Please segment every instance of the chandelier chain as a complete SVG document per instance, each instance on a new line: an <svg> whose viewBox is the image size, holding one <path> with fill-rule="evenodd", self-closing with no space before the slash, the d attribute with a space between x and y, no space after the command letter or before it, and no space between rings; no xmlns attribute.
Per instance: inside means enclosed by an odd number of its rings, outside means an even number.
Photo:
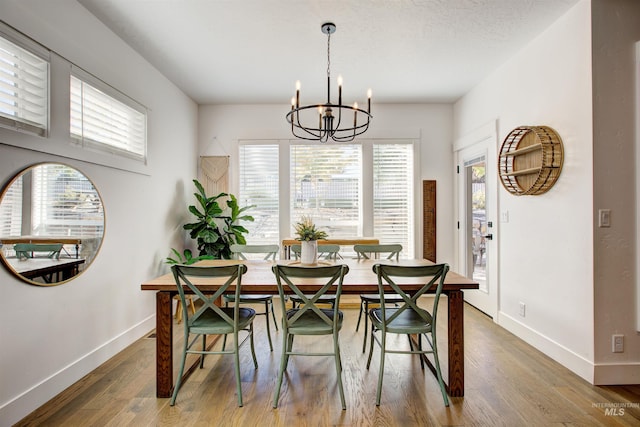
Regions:
<svg viewBox="0 0 640 427"><path fill-rule="evenodd" d="M331 35L329 32L328 36L327 49L327 77L330 78L330 39Z"/></svg>

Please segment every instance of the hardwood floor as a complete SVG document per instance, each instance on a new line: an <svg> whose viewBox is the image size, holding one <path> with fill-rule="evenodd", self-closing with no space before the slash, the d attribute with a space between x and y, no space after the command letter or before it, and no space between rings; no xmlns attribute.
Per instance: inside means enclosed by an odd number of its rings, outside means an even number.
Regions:
<svg viewBox="0 0 640 427"><path fill-rule="evenodd" d="M278 409L272 409L272 399L280 359L281 333L275 332L274 351L269 352L262 315L256 322L256 350L259 368L254 370L247 347L242 350L241 367L244 407L237 408L232 357L207 356L204 369L197 369L180 390L175 407L169 407L169 399L155 398L155 342L152 336L141 339L22 420L16 426L158 426L169 425L192 426L333 426L337 425L382 426L640 426L640 385L600 387L591 385L500 327L468 304L465 308L465 398L451 398L451 407L444 407L436 379L428 370L423 372L417 358L406 355L387 355L381 407L374 406L380 353L375 347L371 370L366 370L366 354L361 353L363 331L355 332L358 309L344 308L346 322L340 335L344 369L343 377L347 406L347 411L341 410L335 379L335 369L331 358L292 357L284 380ZM295 344L310 346L331 345L331 339L322 342L298 339ZM439 325L446 328L446 304L441 304L443 320ZM400 346L408 346L406 338L400 336L394 343ZM176 338L182 335L182 327L175 325ZM445 374L447 356L441 357ZM439 334L439 341L446 338L444 331ZM446 342L441 342L440 349L446 349Z"/></svg>

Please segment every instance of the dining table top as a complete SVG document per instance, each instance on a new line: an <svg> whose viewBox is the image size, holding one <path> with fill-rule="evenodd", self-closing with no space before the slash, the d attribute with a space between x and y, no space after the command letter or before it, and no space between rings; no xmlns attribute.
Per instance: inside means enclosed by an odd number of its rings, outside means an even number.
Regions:
<svg viewBox="0 0 640 427"><path fill-rule="evenodd" d="M432 261L415 259L411 260L403 259L398 261L369 259L364 260L350 259L343 259L335 261L320 261L318 265L345 264L349 267L349 271L344 277L342 293L347 294L378 293L377 276L373 271L373 265L380 263L398 265L433 265ZM275 277L271 267L275 264L304 266L299 261L287 260L266 261L262 260L203 260L194 265L200 266L245 264L248 268L241 280L242 292L251 293L278 294ZM478 283L468 278L450 270L446 276L443 291L470 289L478 289ZM148 280L141 284L141 290L177 291L174 275L170 272L161 276ZM205 278L199 277L196 282L201 290L216 290L225 280L218 278ZM397 283L402 284L405 291L419 290L425 282L419 278L399 278ZM303 292L313 290L319 284L318 279L304 278L302 282L297 283ZM390 293L392 288L386 288Z"/></svg>

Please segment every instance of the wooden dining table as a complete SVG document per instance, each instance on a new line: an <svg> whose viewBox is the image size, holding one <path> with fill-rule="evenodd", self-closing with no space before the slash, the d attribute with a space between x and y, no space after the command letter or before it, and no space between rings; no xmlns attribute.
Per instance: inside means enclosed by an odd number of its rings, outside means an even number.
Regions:
<svg viewBox="0 0 640 427"><path fill-rule="evenodd" d="M173 298L178 292L173 275L169 273L142 283L141 287L142 291L156 291L156 397L171 397L173 385ZM446 386L448 394L453 397L464 397L464 341L463 290L479 289L478 283L450 270L446 277L443 292L447 296L448 304L447 324L448 334L448 379ZM365 294L378 293L377 277L372 268L375 263L385 263L401 265L428 265L433 263L427 260L366 260L346 259L335 262L349 265L349 271L343 281L342 294ZM225 265L241 263L246 264L248 269L242 278L242 294L278 294L275 277L272 270L273 263L294 264L299 262L290 260L268 261L205 260L196 265ZM221 283L219 279L200 278L195 282L201 290L214 292ZM424 283L417 280L408 278L400 282L402 289L409 293L418 290ZM313 292L319 287L317 283L300 283L300 287L303 292Z"/></svg>

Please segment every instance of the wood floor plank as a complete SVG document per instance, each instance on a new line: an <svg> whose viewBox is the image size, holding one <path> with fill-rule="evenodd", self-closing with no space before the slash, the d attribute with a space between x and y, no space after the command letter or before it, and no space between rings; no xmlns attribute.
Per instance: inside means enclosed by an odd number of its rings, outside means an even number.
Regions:
<svg viewBox="0 0 640 427"><path fill-rule="evenodd" d="M499 326L472 307L465 305L465 398L450 398L451 407L444 407L437 381L429 371L423 371L417 358L407 355L387 355L381 407L374 406L380 357L379 349L375 346L371 369L366 369L367 353L362 353L362 330L355 332L358 310L355 304L353 308L345 308L345 321L341 335L343 378L347 410L341 410L334 364L330 358L292 357L284 379L278 409L273 409L272 404L279 366L282 334L272 329L274 352L269 351L262 316L256 322L256 351L259 367L254 369L248 346L241 350L241 376L244 407L238 409L232 356L207 356L204 369L196 369L180 390L175 407L169 407L169 399L155 398L155 341L151 337L139 340L18 423L17 426L209 426L213 425L248 426L374 426L640 426L640 386L593 386ZM441 347L442 370L446 373L446 321L440 323L438 340ZM175 327L175 367L179 366L182 327ZM295 343L306 347L331 345L331 338L323 343L301 337ZM606 405L629 404L622 415L604 411ZM393 345L409 346L405 336L391 339ZM446 320L446 308L438 314Z"/></svg>

